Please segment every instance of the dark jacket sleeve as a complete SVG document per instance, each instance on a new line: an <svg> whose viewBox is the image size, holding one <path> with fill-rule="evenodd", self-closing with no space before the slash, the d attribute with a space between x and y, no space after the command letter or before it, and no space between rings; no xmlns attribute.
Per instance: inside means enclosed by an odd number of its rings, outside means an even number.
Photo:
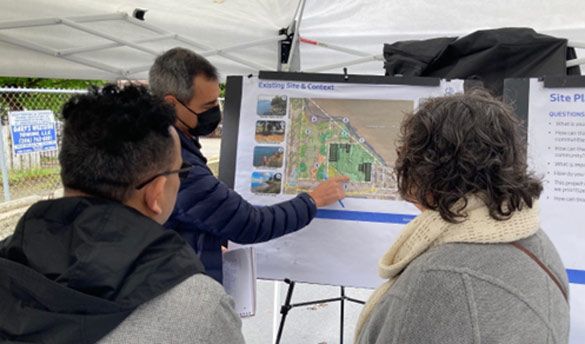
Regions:
<svg viewBox="0 0 585 344"><path fill-rule="evenodd" d="M244 244L266 241L293 232L306 226L314 217L317 209L311 197L307 194L303 193L288 201L269 206L257 207L244 200L239 194L230 189L213 175L206 165L197 164L191 171L187 179L182 182L174 212L165 227L172 228L179 225L192 227L199 230L208 232L220 238Z"/></svg>

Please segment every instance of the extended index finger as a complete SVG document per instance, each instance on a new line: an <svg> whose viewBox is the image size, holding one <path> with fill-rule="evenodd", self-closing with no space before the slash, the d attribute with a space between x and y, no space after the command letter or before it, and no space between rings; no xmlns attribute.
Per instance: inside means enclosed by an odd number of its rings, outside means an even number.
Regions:
<svg viewBox="0 0 585 344"><path fill-rule="evenodd" d="M350 177L348 176L337 176L329 178L330 181L339 182L346 182L350 180Z"/></svg>

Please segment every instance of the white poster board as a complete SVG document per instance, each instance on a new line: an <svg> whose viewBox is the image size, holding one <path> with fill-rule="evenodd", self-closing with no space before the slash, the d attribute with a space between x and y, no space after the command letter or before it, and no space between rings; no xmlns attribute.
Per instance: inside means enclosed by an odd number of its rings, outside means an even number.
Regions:
<svg viewBox="0 0 585 344"><path fill-rule="evenodd" d="M585 87L565 88L548 88L536 79L530 79L529 85L528 138L528 157L530 166L544 181L544 190L540 198L541 218L541 226L556 246L566 267L570 283L571 322L571 343L585 343L585 231L583 227L585 220Z"/></svg>
<svg viewBox="0 0 585 344"><path fill-rule="evenodd" d="M347 286L375 288L382 282L377 273L377 262L384 252L388 249L403 226L418 214L418 210L410 204L399 199L393 174L393 165L396 157L395 144L404 113L413 111L422 99L463 91L463 81L438 81L433 85L407 85L341 82L269 80L251 77L242 79L241 98L235 165L234 190L254 205L269 205L290 199L300 192L312 190L319 182L336 175L349 175L352 179L345 185L347 197L342 204L335 203L318 211L317 216L305 229L268 242L254 245L258 278L282 280L286 278L301 282Z"/></svg>

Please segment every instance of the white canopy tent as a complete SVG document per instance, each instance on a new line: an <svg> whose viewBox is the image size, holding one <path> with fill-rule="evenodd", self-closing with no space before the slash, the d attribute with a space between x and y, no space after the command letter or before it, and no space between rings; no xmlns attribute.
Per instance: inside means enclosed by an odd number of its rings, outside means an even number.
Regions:
<svg viewBox="0 0 585 344"><path fill-rule="evenodd" d="M490 1L470 0L271 0L164 0L0 0L0 76L112 80L121 79L147 80L148 69L157 55L172 47L179 46L190 48L208 57L218 68L222 76L256 74L260 70L284 70L338 73L347 65L350 74L384 74L382 55L383 44L404 40L416 40L436 37L465 35L477 30L505 27L530 27L541 33L568 39L571 46L585 48L585 26L585 0L494 0ZM279 33L286 27L299 51L296 57L301 64L280 65L279 41L288 35ZM574 339L583 338L583 325L573 328ZM143 20L136 19L133 14L137 8L147 10Z"/></svg>
<svg viewBox="0 0 585 344"><path fill-rule="evenodd" d="M572 46L585 39L585 25L580 15L585 9L585 3L576 0L546 1L517 0L513 1L498 0L487 2L473 0L429 1L340 0L336 1L262 0L245 1L223 0L169 0L165 1L143 0L103 0L98 2L86 0L22 0L16 1L2 0L0 8L0 76L15 76L91 79L147 79L147 71L156 55L174 46L185 46L205 55L218 67L222 75L239 74L255 74L259 70L297 70L311 72L341 72L341 67L348 66L350 73L383 74L382 51L383 43L391 43L399 40L464 35L479 29L506 27L533 27L536 31L571 40ZM300 65L279 65L279 40L287 37L280 30L288 27L292 38L295 19L299 41ZM143 21L133 18L136 8L148 10Z"/></svg>

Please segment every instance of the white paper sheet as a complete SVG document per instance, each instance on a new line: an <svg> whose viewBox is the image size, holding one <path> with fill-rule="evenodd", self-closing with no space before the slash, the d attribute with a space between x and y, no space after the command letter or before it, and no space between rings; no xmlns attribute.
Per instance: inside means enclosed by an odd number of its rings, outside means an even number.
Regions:
<svg viewBox="0 0 585 344"><path fill-rule="evenodd" d="M570 291L571 313L571 343L585 343L585 291L583 274L585 274L585 232L582 227L585 222L585 88L544 88L543 83L531 78L530 83L528 134L528 156L530 167L544 180L544 190L540 198L541 218L542 227L556 246L567 269L572 282Z"/></svg>
<svg viewBox="0 0 585 344"><path fill-rule="evenodd" d="M254 249L250 247L228 249L223 255L223 285L228 295L232 296L235 302L235 310L241 317L252 316L256 314L256 266L254 256Z"/></svg>

